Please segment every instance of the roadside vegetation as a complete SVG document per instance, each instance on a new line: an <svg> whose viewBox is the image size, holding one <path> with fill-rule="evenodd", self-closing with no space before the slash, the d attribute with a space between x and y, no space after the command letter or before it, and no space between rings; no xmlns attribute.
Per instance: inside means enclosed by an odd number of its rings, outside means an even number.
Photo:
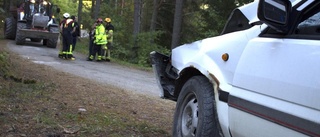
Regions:
<svg viewBox="0 0 320 137"><path fill-rule="evenodd" d="M151 51L157 51L164 54L169 55L172 47L173 47L198 40L219 35L224 28L224 24L235 7L254 1L252 0L234 0L214 1L210 0L190 1L186 1L182 4L184 9L180 10L176 9L177 1L183 1L181 0L135 0L129 1L121 0L98 0L82 1L82 6L78 0L51 0L51 2L59 6L61 10L60 14L55 16L61 19L63 13L67 12L73 15L79 16L79 20L83 30L90 31L93 23L95 22L97 18L111 18L113 26L115 27L114 34L114 48L112 58L120 61L145 67L150 67L150 61L149 56ZM176 26L175 27L174 22L179 22L175 16L175 11L181 11L179 15L181 20L181 24ZM174 32L174 30L180 30L174 28L182 28L180 32ZM179 36L175 36L175 34L179 34ZM6 0L0 0L0 2Z"/></svg>
<svg viewBox="0 0 320 137"><path fill-rule="evenodd" d="M169 55L173 47L198 40L219 35L224 28L224 24L235 7L254 1L252 0L230 0L218 1L206 0L196 1L168 0L135 0L131 1L119 0L61 0L50 0L52 3L60 8L61 13L53 13L58 23L62 18L62 14L67 12L78 17L79 21L83 30L90 31L93 24L98 17L103 19L107 17L111 18L113 26L115 27L114 34L114 49L112 55L113 59L143 67L150 67L150 61L149 56L151 51L157 51L164 54ZM0 20L3 22L5 18L11 16L10 12L6 12L10 9L10 1L14 3L18 3L22 0L0 0ZM176 9L175 4L176 6L178 1L182 2L181 7L183 9ZM174 22L182 22L178 25L174 25ZM175 12L182 12L179 14L175 14ZM174 30L180 30L179 32L175 32ZM175 17L175 15L179 15L180 17ZM87 44L89 42L83 42Z"/></svg>
<svg viewBox="0 0 320 137"><path fill-rule="evenodd" d="M148 56L144 56L147 58L143 60L147 62L145 62L142 64L138 64L127 61L129 60L124 60L120 58L119 57L119 52L116 51L119 50L116 46L114 49L116 49L111 52L111 60L112 62L116 62L118 64L142 70L150 71L152 70L151 63L150 64ZM89 39L88 37L84 37L82 38L78 38L78 41L76 45L75 52L78 52L82 54L87 55L89 54Z"/></svg>

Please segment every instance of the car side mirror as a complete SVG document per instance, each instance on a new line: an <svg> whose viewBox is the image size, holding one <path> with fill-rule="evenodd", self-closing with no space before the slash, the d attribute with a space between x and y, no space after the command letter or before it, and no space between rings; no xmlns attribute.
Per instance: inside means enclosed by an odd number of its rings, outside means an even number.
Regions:
<svg viewBox="0 0 320 137"><path fill-rule="evenodd" d="M258 12L258 17L261 21L277 31L283 33L287 33L289 30L289 23L291 11L292 5L291 7L291 2L288 0L261 0L259 1Z"/></svg>

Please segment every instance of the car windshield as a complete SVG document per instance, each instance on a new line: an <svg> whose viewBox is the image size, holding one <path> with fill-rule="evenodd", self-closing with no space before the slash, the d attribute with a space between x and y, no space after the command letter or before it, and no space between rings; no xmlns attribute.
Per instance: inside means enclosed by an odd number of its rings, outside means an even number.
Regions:
<svg viewBox="0 0 320 137"><path fill-rule="evenodd" d="M302 22L298 25L298 28L303 27L310 26L319 25L320 23L320 12L319 12L315 14Z"/></svg>

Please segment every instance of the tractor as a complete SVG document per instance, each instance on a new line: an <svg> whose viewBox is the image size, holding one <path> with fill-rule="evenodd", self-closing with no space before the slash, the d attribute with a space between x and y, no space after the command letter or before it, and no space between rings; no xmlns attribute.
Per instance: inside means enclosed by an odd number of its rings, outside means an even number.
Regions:
<svg viewBox="0 0 320 137"><path fill-rule="evenodd" d="M46 0L9 0L10 7L7 11L11 15L5 19L4 24L4 38L9 39L15 40L17 45L21 45L25 44L27 38L31 40L29 41L36 42L41 42L45 45L50 48L56 48L59 36L59 24L54 15L59 14L60 10L57 6L52 4Z"/></svg>

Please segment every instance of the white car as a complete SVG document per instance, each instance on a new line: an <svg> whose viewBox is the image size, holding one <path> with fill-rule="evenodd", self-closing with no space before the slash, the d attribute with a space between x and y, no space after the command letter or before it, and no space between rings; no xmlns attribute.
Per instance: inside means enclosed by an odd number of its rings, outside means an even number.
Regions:
<svg viewBox="0 0 320 137"><path fill-rule="evenodd" d="M173 127L173 137L207 137L211 136L240 137L301 137L305 136L320 137L320 17L320 0L256 0L251 3L235 9L230 17L222 35L179 46L173 49L170 57L154 51L150 53L152 63L161 92L160 97L177 101Z"/></svg>

